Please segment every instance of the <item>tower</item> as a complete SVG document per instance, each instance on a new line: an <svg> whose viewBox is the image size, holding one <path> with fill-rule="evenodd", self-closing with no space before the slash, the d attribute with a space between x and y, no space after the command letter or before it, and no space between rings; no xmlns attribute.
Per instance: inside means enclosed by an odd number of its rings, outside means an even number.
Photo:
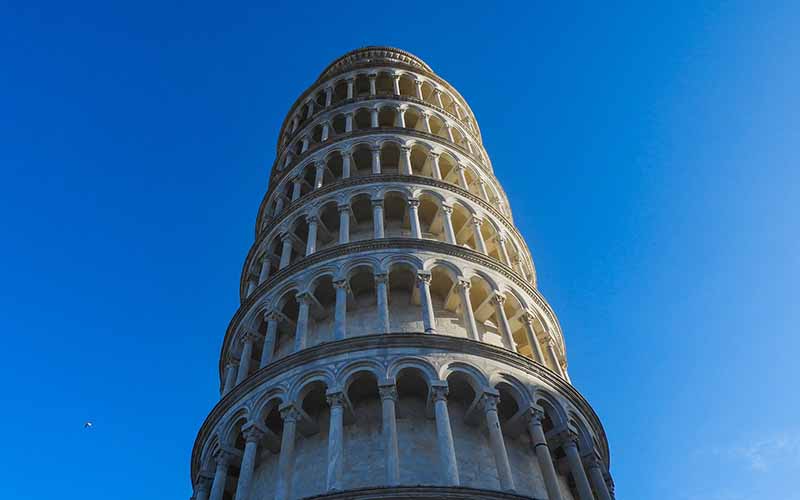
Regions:
<svg viewBox="0 0 800 500"><path fill-rule="evenodd" d="M268 188L258 212L254 242L246 258L240 285L241 303L225 334L219 364L221 397L201 427L192 452L191 475L195 500L384 499L517 499L610 500L613 494L607 440L597 415L568 379L564 339L556 316L539 291L530 251L513 223L510 207L483 147L477 121L463 97L422 60L400 49L368 46L335 59L291 107L281 129Z"/></svg>

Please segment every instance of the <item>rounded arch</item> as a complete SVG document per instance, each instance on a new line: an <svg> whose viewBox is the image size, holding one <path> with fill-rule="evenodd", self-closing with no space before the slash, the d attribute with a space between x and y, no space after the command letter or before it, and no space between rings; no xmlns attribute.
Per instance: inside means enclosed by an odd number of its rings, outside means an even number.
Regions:
<svg viewBox="0 0 800 500"><path fill-rule="evenodd" d="M289 390L289 400L299 404L305 395L315 384L320 383L329 389L335 386L335 376L333 372L330 368L319 368L307 373L295 380Z"/></svg>
<svg viewBox="0 0 800 500"><path fill-rule="evenodd" d="M438 373L435 367L428 361L422 358L405 357L394 360L389 366L387 370L387 378L390 380L396 380L401 371L408 370L418 370L423 376L425 381L429 386L434 382L439 381Z"/></svg>

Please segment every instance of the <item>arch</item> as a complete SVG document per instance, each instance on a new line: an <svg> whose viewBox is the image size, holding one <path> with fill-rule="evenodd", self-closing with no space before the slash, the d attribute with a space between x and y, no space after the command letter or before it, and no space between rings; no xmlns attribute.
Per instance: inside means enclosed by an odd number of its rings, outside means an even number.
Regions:
<svg viewBox="0 0 800 500"><path fill-rule="evenodd" d="M300 403L305 394L309 391L314 384L319 383L323 384L327 388L335 387L335 376L330 368L317 368L310 372L304 374L293 383L289 390L289 400Z"/></svg>

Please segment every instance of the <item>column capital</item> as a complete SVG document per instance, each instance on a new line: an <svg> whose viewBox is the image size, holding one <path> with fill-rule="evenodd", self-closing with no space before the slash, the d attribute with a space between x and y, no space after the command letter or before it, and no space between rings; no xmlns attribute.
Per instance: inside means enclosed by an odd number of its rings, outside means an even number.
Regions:
<svg viewBox="0 0 800 500"><path fill-rule="evenodd" d="M482 225L483 221L483 219L474 216L471 218L471 222L473 226L479 227Z"/></svg>
<svg viewBox="0 0 800 500"><path fill-rule="evenodd" d="M307 305L310 304L312 297L310 293L308 292L302 292L295 295L297 303L299 304L303 304Z"/></svg>
<svg viewBox="0 0 800 500"><path fill-rule="evenodd" d="M227 365L232 367L236 367L239 365L240 361L239 359L233 356L228 357L228 361Z"/></svg>
<svg viewBox="0 0 800 500"><path fill-rule="evenodd" d="M418 272L417 274L417 278L419 282L425 283L426 285L430 285L432 279L432 275L431 273L423 272Z"/></svg>
<svg viewBox="0 0 800 500"><path fill-rule="evenodd" d="M371 203L373 207L383 207L384 203L384 200L382 199L373 199L375 198L371 199Z"/></svg>
<svg viewBox="0 0 800 500"><path fill-rule="evenodd" d="M438 159L441 155L441 153L436 151L431 151L427 154L433 159Z"/></svg>
<svg viewBox="0 0 800 500"><path fill-rule="evenodd" d="M326 394L326 399L328 403L331 408L343 408L345 399L345 394L339 390L335 392L330 392Z"/></svg>
<svg viewBox="0 0 800 500"><path fill-rule="evenodd" d="M498 292L495 292L492 297L491 300L493 304L502 306L505 302L506 301L506 297Z"/></svg>
<svg viewBox="0 0 800 500"><path fill-rule="evenodd" d="M214 457L215 461L218 466L229 466L235 457L235 455L232 451L225 449L221 449L217 451Z"/></svg>
<svg viewBox="0 0 800 500"><path fill-rule="evenodd" d="M443 204L441 207L442 211L449 216L450 215L452 215L454 209L452 206L446 205Z"/></svg>
<svg viewBox="0 0 800 500"><path fill-rule="evenodd" d="M340 205L337 205L337 208L340 213L350 211L350 207L351 208L349 204L344 204Z"/></svg>
<svg viewBox="0 0 800 500"><path fill-rule="evenodd" d="M374 275L374 280L376 284L381 283L388 283L389 276L388 273L378 273Z"/></svg>
<svg viewBox="0 0 800 500"><path fill-rule="evenodd" d="M535 320L535 316L532 312L528 311L527 311L521 315L521 319L527 324L531 325L534 321Z"/></svg>
<svg viewBox="0 0 800 500"><path fill-rule="evenodd" d="M556 434L555 441L561 446L565 448L569 448L573 447L577 450L578 435L571 430L567 429Z"/></svg>
<svg viewBox="0 0 800 500"><path fill-rule="evenodd" d="M308 214L310 215L306 215L305 220L307 224L317 223L318 222L318 218L317 216L313 214Z"/></svg>
<svg viewBox="0 0 800 500"><path fill-rule="evenodd" d="M598 455L593 451L582 457L582 461L587 468L590 469L596 468L602 471L604 467L602 461Z"/></svg>
<svg viewBox="0 0 800 500"><path fill-rule="evenodd" d="M530 421L536 424L540 425L546 416L545 412L543 410L533 406L528 409Z"/></svg>
<svg viewBox="0 0 800 500"><path fill-rule="evenodd" d="M447 401L447 396L449 392L449 387L445 384L440 385L431 385L430 390L430 397L434 402L439 401Z"/></svg>
<svg viewBox="0 0 800 500"><path fill-rule="evenodd" d="M381 149L381 145L374 144L369 146L369 150L373 153L379 153ZM379 109L375 108L374 107L371 111L377 113Z"/></svg>
<svg viewBox="0 0 800 500"><path fill-rule="evenodd" d="M499 402L499 395L491 393L485 392L481 397L481 404L485 412L493 411L497 411L497 406Z"/></svg>
<svg viewBox="0 0 800 500"><path fill-rule="evenodd" d="M379 393L382 400L386 400L388 399L396 402L398 398L397 390L396 385L393 384L389 385L379 385Z"/></svg>
<svg viewBox="0 0 800 500"><path fill-rule="evenodd" d="M407 202L410 208L415 209L417 209L418 208L420 204L420 200L418 199L411 198L407 200Z"/></svg>
<svg viewBox="0 0 800 500"><path fill-rule="evenodd" d="M263 314L263 317L264 321L279 321L281 314L280 312L273 310L265 310Z"/></svg>
<svg viewBox="0 0 800 500"><path fill-rule="evenodd" d="M296 408L294 404L290 403L286 403L279 408L280 415L284 422L297 422L300 418L301 414L298 408Z"/></svg>
<svg viewBox="0 0 800 500"><path fill-rule="evenodd" d="M293 235L290 231L286 230L283 230L285 231L279 233L279 237L283 243L287 241L293 237Z"/></svg>
<svg viewBox="0 0 800 500"><path fill-rule="evenodd" d="M457 286L461 289L468 291L471 287L471 282L468 280L459 280L457 284Z"/></svg>
<svg viewBox="0 0 800 500"><path fill-rule="evenodd" d="M399 150L403 153L407 153L411 151L412 148L409 146L405 145L401 145L400 147L399 145ZM403 109L402 111L404 111Z"/></svg>
<svg viewBox="0 0 800 500"><path fill-rule="evenodd" d="M349 289L349 283L347 279L341 279L339 280L333 281L333 287L337 289L341 288L347 290Z"/></svg>
<svg viewBox="0 0 800 500"><path fill-rule="evenodd" d="M260 336L257 332L252 331L248 331L246 332L240 336L239 341L243 345L249 342L251 343L257 340Z"/></svg>
<svg viewBox="0 0 800 500"><path fill-rule="evenodd" d="M244 437L246 442L251 442L258 443L263 438L267 431L260 423L256 422L249 422L242 427L242 433Z"/></svg>

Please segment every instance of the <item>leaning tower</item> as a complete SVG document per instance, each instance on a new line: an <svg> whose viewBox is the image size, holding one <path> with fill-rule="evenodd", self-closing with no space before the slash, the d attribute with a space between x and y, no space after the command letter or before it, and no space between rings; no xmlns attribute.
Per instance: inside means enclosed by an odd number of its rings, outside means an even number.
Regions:
<svg viewBox="0 0 800 500"><path fill-rule="evenodd" d="M556 316L540 292L530 251L514 224L507 197L495 177L475 117L462 96L418 57L391 47L365 47L334 60L291 107L281 129L268 187L258 212L254 242L245 260L240 285L241 303L226 332L219 361L221 397L201 427L192 452L191 475L195 500L384 499L543 499L610 500L613 496L607 439L596 413L569 381L563 336Z"/></svg>

